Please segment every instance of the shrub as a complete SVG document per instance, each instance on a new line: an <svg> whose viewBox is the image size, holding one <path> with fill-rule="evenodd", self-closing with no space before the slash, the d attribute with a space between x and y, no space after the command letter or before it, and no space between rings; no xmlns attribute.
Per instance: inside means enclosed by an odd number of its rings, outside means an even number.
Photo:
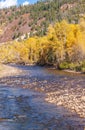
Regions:
<svg viewBox="0 0 85 130"><path fill-rule="evenodd" d="M66 62L61 63L59 65L59 69L68 69L69 68L69 64Z"/></svg>

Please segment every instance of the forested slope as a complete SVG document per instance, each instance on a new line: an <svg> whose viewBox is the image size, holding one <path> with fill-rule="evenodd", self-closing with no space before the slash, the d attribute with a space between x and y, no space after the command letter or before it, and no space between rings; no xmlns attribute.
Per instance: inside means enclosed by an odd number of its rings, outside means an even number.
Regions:
<svg viewBox="0 0 85 130"><path fill-rule="evenodd" d="M40 1L35 4L26 6L13 7L6 9L4 9L0 10L0 27L2 28L3 32L0 36L0 42L4 42L13 40L21 37L23 39L28 37L31 36L35 35L40 36L46 35L47 27L48 29L49 24L53 24L58 21L60 21L63 19L65 19L71 23L78 23L79 20L82 16L84 19L85 5L85 1L83 0L49 0L45 0L40 2Z"/></svg>

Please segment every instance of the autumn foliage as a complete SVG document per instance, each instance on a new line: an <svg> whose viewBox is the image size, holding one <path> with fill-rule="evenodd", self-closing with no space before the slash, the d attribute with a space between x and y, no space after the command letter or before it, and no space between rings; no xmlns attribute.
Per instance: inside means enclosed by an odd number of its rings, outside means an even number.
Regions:
<svg viewBox="0 0 85 130"><path fill-rule="evenodd" d="M20 42L13 41L12 43L7 43L3 45L0 46L0 62L5 63L25 63L23 64L37 63L41 65L45 65L46 64L51 65L62 66L68 63L67 68L72 65L75 64L76 67L81 66L82 66L82 62L84 62L85 54L85 20L83 19L81 19L78 24L69 24L68 22L64 20L60 22L55 23L54 25L50 25L49 27L46 35L42 37L38 37L36 36Z"/></svg>

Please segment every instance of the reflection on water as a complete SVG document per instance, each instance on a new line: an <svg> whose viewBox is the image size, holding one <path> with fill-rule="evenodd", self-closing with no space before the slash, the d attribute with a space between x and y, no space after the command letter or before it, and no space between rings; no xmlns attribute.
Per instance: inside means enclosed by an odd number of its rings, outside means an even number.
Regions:
<svg viewBox="0 0 85 130"><path fill-rule="evenodd" d="M84 130L85 122L85 118L80 118L76 113L72 113L72 112L63 107L48 103L45 102L46 94L45 92L49 92L57 90L56 85L57 83L59 87L62 82L64 85L65 86L68 80L67 80L67 75L56 72L55 74L55 71L50 69L46 69L39 67L32 67L16 66L22 68L24 72L23 74L17 77L10 77L2 79L1 78L0 84L1 82L0 89L0 130ZM76 77L68 77L70 80L74 81L78 78ZM33 90L34 86L37 89ZM28 88L32 88L32 90L31 90ZM35 90L39 90L40 91L35 91ZM21 88L19 87L24 86Z"/></svg>

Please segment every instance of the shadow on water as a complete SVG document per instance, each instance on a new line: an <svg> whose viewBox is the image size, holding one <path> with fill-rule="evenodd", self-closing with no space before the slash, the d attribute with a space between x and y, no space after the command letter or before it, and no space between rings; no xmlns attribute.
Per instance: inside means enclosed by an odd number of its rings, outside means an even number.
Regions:
<svg viewBox="0 0 85 130"><path fill-rule="evenodd" d="M54 104L48 103L45 102L46 95L45 92L39 92L34 90L23 88L17 87L21 84L22 86L22 82L23 80L25 81L23 85L27 84L25 83L29 84L28 80L30 79L31 85L33 85L36 78L37 83L38 82L40 82L40 86L37 84L38 87L43 87L42 86L42 82L47 80L47 83L46 81L45 86L47 86L47 84L51 84L52 82L56 80L58 83L60 79L61 83L62 82L61 79L66 78L66 75L61 75L63 74L57 75L59 74L54 74L54 71L50 71L41 67L33 66L16 66L19 68L23 70L24 70L25 74L23 72L22 75L7 77L6 79L6 77L0 80L0 130L84 130L85 123L85 119L84 118L80 118L76 113L73 113L69 111L65 108L60 106L55 106ZM9 79L9 84L11 81L11 84L9 86L7 83ZM9 87L14 84L15 87ZM50 90L49 90L50 92L53 86L51 86ZM19 85L17 85L17 82L19 82ZM67 75L68 79L70 78ZM20 79L20 83L19 81Z"/></svg>

